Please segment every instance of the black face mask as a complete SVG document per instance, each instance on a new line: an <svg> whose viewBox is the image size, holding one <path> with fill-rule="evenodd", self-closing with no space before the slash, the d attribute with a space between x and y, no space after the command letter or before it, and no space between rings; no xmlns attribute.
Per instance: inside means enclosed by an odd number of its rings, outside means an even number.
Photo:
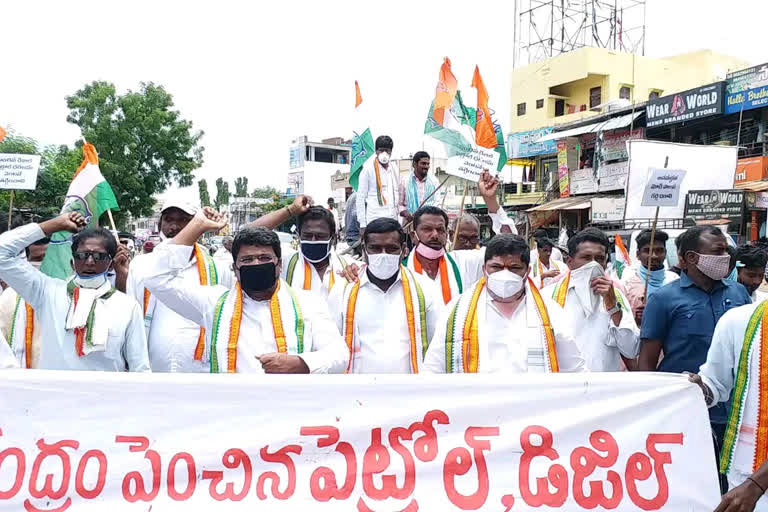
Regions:
<svg viewBox="0 0 768 512"><path fill-rule="evenodd" d="M262 292L271 288L275 283L277 279L276 272L276 264L272 262L268 263L253 265L244 265L239 268L240 276L240 284L244 292Z"/></svg>
<svg viewBox="0 0 768 512"><path fill-rule="evenodd" d="M322 261L329 256L330 240L328 241L301 241L300 247L303 255L306 260L312 263L316 263Z"/></svg>

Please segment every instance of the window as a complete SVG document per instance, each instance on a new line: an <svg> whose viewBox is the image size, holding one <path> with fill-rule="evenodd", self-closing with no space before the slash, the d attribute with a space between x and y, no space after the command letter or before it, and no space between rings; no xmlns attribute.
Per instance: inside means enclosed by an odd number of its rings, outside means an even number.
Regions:
<svg viewBox="0 0 768 512"><path fill-rule="evenodd" d="M526 114L526 103L520 103L518 104L517 105L517 114L518 116L522 116Z"/></svg>
<svg viewBox="0 0 768 512"><path fill-rule="evenodd" d="M654 100L658 99L660 95L659 91L654 91L656 90L652 91L651 91L649 95L649 100Z"/></svg>
<svg viewBox="0 0 768 512"><path fill-rule="evenodd" d="M543 99L539 99L537 100L536 101L536 108L539 109L543 108L544 101Z"/></svg>
<svg viewBox="0 0 768 512"><path fill-rule="evenodd" d="M555 102L555 116L557 117L562 116L564 115L565 107L565 100L563 99L557 99Z"/></svg>
<svg viewBox="0 0 768 512"><path fill-rule="evenodd" d="M619 94L620 99L623 99L630 100L630 87L626 86L622 86L620 89Z"/></svg>
<svg viewBox="0 0 768 512"><path fill-rule="evenodd" d="M591 109L601 104L601 87L595 87L590 89L589 104L589 108Z"/></svg>

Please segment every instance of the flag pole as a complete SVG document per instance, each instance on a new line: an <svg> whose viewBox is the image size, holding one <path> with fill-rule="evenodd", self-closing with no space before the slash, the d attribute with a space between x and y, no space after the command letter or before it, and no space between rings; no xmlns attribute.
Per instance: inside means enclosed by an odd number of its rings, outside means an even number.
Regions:
<svg viewBox="0 0 768 512"><path fill-rule="evenodd" d="M14 194L15 190L12 189L10 192L9 206L8 225L8 230L10 230L12 225L12 216L13 204Z"/></svg>
<svg viewBox="0 0 768 512"><path fill-rule="evenodd" d="M457 240L459 229L461 222L463 214L465 201L467 193L470 183L465 183L465 184L460 205L460 210L459 215L457 219L456 228L455 230L451 248L455 247Z"/></svg>
<svg viewBox="0 0 768 512"><path fill-rule="evenodd" d="M653 253L653 247L657 225L658 218L659 212L659 206L657 206L655 211L655 215L652 227L650 241L649 252L648 267L646 272L646 276L643 295L642 295L644 303L647 303L647 294L649 282L650 274L650 260ZM664 169L666 169L668 165L668 156L665 158Z"/></svg>

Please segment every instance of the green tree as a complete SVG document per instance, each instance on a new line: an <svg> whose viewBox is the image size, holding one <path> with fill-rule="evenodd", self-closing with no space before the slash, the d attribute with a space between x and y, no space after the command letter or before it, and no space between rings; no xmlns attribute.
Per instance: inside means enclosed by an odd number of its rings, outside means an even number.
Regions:
<svg viewBox="0 0 768 512"><path fill-rule="evenodd" d="M248 197L248 177L240 177L235 179L235 197Z"/></svg>
<svg viewBox="0 0 768 512"><path fill-rule="evenodd" d="M14 191L14 210L19 209L31 210L33 214L43 217L52 216L58 213L63 205L68 187L77 168L82 160L82 151L78 148L70 148L66 146L50 146L42 147L33 139L10 133L0 144L0 153L41 154L41 162L35 189L27 191L22 190ZM9 208L10 190L1 190L0 195L0 207L5 211Z"/></svg>
<svg viewBox="0 0 768 512"><path fill-rule="evenodd" d="M192 122L183 119L174 106L172 96L161 86L151 83L141 83L139 90L119 95L112 83L96 80L65 99L70 110L67 121L80 127L81 133L99 151L101 171L112 187L123 215L128 211L135 216L149 215L154 204L153 195L163 191L175 181L182 187L192 185L194 170L202 165L204 148L198 144L204 132L193 130Z"/></svg>
<svg viewBox="0 0 768 512"><path fill-rule="evenodd" d="M229 187L229 183L225 181L220 177L215 181L217 191L215 201L214 203L217 210L220 210L223 205L228 205L230 196Z"/></svg>
<svg viewBox="0 0 768 512"><path fill-rule="evenodd" d="M205 179L202 179L198 181L199 192L201 207L210 206L211 204L207 183Z"/></svg>
<svg viewBox="0 0 768 512"><path fill-rule="evenodd" d="M276 196L279 196L279 193L277 189L271 186L266 186L264 187L258 187L253 190L251 197L255 198L270 199Z"/></svg>

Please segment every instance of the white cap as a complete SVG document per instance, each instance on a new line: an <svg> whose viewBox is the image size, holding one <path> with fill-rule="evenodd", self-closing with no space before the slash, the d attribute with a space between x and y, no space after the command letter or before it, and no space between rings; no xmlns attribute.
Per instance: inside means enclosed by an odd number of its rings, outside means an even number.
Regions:
<svg viewBox="0 0 768 512"><path fill-rule="evenodd" d="M177 208L181 210L190 215L194 216L200 208L192 204L182 200L178 199L168 198L164 203L161 210L161 214L167 210L171 208Z"/></svg>

